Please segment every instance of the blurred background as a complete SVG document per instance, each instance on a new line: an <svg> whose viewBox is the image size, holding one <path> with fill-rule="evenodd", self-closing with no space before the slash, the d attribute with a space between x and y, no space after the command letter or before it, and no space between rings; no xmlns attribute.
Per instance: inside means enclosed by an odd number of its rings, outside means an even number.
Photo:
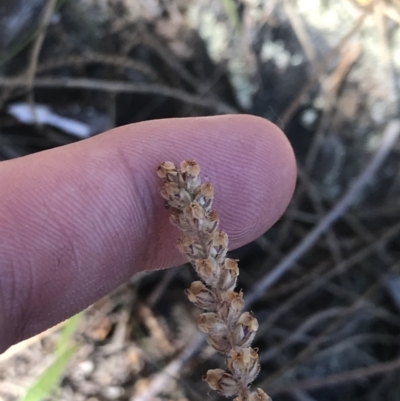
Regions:
<svg viewBox="0 0 400 401"><path fill-rule="evenodd" d="M282 128L295 148L299 171L297 190L288 211L274 227L256 241L232 253L232 257L241 258L240 286L250 298L251 308L261 325L254 346L259 347L262 369L256 381L275 401L400 401L400 173L400 142L395 140L398 132L400 71L400 0L2 0L0 4L0 159L4 160L78 141L119 125L159 118L214 115L229 113L250 113L269 119ZM224 367L223 358L212 351L198 334L196 318L199 312L186 299L183 291L195 278L190 266L184 265L171 270L140 274L79 315L46 332L17 345L0 356L0 400L130 400L221 400L201 379L208 368Z"/></svg>

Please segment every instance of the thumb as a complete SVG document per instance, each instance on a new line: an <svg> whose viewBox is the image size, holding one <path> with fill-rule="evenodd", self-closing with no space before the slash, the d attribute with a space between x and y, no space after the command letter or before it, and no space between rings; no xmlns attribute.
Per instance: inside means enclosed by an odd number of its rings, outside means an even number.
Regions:
<svg viewBox="0 0 400 401"><path fill-rule="evenodd" d="M0 351L15 342L37 333L86 307L137 272L148 269L158 269L184 262L175 247L179 232L168 223L169 212L165 210L159 192L161 183L156 174L157 166L167 159L177 163L185 159L195 159L201 167L203 180L210 180L215 188L215 207L219 215L221 228L229 234L232 249L257 238L278 219L287 206L293 191L295 180L295 162L291 148L285 136L272 124L261 118L235 115L231 116L161 120L123 126L81 142L1 163L0 170Z"/></svg>

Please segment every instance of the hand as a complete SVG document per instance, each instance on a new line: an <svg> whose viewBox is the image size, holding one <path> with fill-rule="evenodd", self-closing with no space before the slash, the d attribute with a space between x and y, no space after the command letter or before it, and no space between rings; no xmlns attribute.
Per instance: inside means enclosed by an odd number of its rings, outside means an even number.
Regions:
<svg viewBox="0 0 400 401"><path fill-rule="evenodd" d="M209 179L215 187L215 207L220 216L221 228L229 233L231 250L255 239L268 229L284 212L292 195L295 183L295 163L292 150L285 136L271 123L256 117L233 115L235 116L158 120L124 126L84 141L17 159L0 163L0 353L12 344L33 335L82 310L139 271L164 268L184 262L175 245L180 233L168 221L169 211L165 211L159 191L161 183L156 174L157 166L165 160L176 162L186 159L194 159L201 165L203 181Z"/></svg>

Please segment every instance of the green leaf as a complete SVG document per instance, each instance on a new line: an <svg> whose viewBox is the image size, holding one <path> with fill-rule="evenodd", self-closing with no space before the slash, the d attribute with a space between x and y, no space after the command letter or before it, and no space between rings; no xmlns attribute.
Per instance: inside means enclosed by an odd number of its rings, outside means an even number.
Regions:
<svg viewBox="0 0 400 401"><path fill-rule="evenodd" d="M67 364L74 353L77 351L78 347L75 345L65 348L63 352L59 353L55 361L42 373L34 384L30 388L27 392L25 396L20 399L20 401L40 401L47 397L51 391L58 383L65 369Z"/></svg>
<svg viewBox="0 0 400 401"><path fill-rule="evenodd" d="M64 326L60 334L60 336L57 342L56 347L56 351L58 355L61 353L68 347L73 336L76 331L78 325L80 321L82 314L77 314L68 319L68 320Z"/></svg>
<svg viewBox="0 0 400 401"><path fill-rule="evenodd" d="M20 399L20 401L40 401L49 396L50 392L54 389L59 382L72 355L77 351L78 347L77 345L70 345L74 334L81 318L82 314L78 314L68 319L61 332L56 345L55 354L56 359L37 379L35 383L29 388L25 396Z"/></svg>

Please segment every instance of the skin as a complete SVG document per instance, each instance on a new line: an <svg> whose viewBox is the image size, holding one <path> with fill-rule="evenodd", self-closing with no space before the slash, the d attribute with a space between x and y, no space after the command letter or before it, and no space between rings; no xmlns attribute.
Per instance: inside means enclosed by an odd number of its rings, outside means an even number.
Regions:
<svg viewBox="0 0 400 401"><path fill-rule="evenodd" d="M286 208L293 193L296 177L296 168L293 152L284 134L273 124L261 118L244 115L227 116L160 120L133 124L117 128L87 140L13 160L0 163L0 353L14 343L36 334L78 312L91 304L139 271L165 268L185 262L175 246L180 232L168 222L169 210L165 210L159 191L162 182L155 173L159 164L167 160L177 163L185 159L195 159L202 169L202 179L212 181L216 191L214 204L220 218L220 227L229 234L231 250L257 238L276 222Z"/></svg>

